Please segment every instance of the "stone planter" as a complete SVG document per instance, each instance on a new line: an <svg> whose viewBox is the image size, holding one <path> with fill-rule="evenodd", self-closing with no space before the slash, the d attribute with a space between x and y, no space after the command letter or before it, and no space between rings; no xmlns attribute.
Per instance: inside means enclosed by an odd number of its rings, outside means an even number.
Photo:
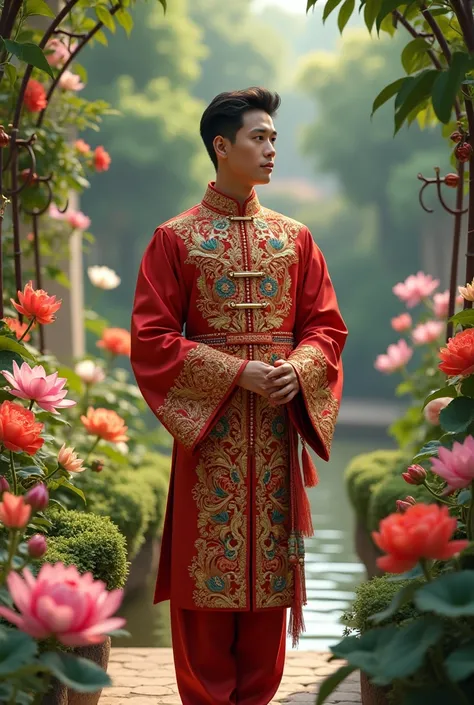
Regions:
<svg viewBox="0 0 474 705"><path fill-rule="evenodd" d="M366 569L368 579L380 576L384 573L376 566L376 559L381 555L378 551L369 534L365 526L361 520L357 518L354 532L355 540L355 548L356 552Z"/></svg>
<svg viewBox="0 0 474 705"><path fill-rule="evenodd" d="M54 678L51 691L43 698L41 705L96 705L99 701L102 691L101 690L94 693L79 693L65 686ZM110 655L111 643L110 636L101 644L94 645L87 647L78 647L74 649L74 654L88 659L100 666L103 670L107 670Z"/></svg>
<svg viewBox="0 0 474 705"><path fill-rule="evenodd" d="M387 696L391 689L390 687L380 687L371 684L367 676L362 672L360 673L361 691L361 697L362 705L390 705L389 701Z"/></svg>

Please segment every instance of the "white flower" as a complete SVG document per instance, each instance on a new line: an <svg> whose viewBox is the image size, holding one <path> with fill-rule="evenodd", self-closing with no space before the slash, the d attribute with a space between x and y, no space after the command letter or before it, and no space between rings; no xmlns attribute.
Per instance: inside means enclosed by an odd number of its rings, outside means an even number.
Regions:
<svg viewBox="0 0 474 705"><path fill-rule="evenodd" d="M129 449L128 444L122 441L117 443L116 444L116 448L122 455L126 455L129 453Z"/></svg>
<svg viewBox="0 0 474 705"><path fill-rule="evenodd" d="M79 74L75 74L70 71L66 70L62 74L59 80L59 85L63 90L78 91L82 90L84 88L85 84L81 82Z"/></svg>
<svg viewBox="0 0 474 705"><path fill-rule="evenodd" d="M76 374L78 375L85 384L90 384L102 382L105 378L105 374L102 368L95 364L94 360L84 360L76 364L75 369Z"/></svg>
<svg viewBox="0 0 474 705"><path fill-rule="evenodd" d="M97 287L104 290L111 290L117 288L122 280L120 278L115 271L105 266L96 266L88 267L88 275L92 284Z"/></svg>

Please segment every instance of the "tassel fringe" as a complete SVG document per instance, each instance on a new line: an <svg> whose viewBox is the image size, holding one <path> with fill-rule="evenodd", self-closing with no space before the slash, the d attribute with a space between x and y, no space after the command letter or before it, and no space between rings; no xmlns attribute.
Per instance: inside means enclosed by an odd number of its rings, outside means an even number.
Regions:
<svg viewBox="0 0 474 705"><path fill-rule="evenodd" d="M302 457L302 462L304 482L305 487L315 487L319 483L319 479L316 468L309 453L303 439L302 446L303 444Z"/></svg>
<svg viewBox="0 0 474 705"><path fill-rule="evenodd" d="M293 566L294 576L294 598L291 608L288 629L288 634L292 639L292 649L298 646L301 633L306 631L303 613L303 607L307 602L304 568L304 558L302 558Z"/></svg>

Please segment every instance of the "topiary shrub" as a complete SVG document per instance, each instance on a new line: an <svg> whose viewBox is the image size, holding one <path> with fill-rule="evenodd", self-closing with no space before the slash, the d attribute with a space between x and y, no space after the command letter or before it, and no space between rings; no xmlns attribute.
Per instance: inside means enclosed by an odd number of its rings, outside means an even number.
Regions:
<svg viewBox="0 0 474 705"><path fill-rule="evenodd" d="M418 502L433 503L433 497L423 485L419 486L409 485L405 482L400 473L388 476L380 482L372 487L368 503L367 522L367 528L371 531L377 530L381 520L396 511L396 501L400 499L404 500L407 495L413 496Z"/></svg>
<svg viewBox="0 0 474 705"><path fill-rule="evenodd" d="M139 470L139 474L149 489L155 496L155 510L150 522L147 533L155 537L161 535L163 527L170 478L171 462L171 457L156 453L149 453L145 457L142 465Z"/></svg>
<svg viewBox="0 0 474 705"><path fill-rule="evenodd" d="M109 518L73 510L63 511L51 508L47 513L49 519L53 525L47 537L48 549L46 554L38 565L38 570L42 563L55 563L60 561L68 565L75 565L81 573L90 571L95 578L103 581L110 590L123 587L126 581L128 570L126 542L119 530Z"/></svg>
<svg viewBox="0 0 474 705"><path fill-rule="evenodd" d="M345 472L345 482L350 501L356 511L357 517L365 523L370 499L374 486L390 475L401 472L404 468L408 460L404 452L397 450L378 450L370 453L362 454L355 457L348 466Z"/></svg>

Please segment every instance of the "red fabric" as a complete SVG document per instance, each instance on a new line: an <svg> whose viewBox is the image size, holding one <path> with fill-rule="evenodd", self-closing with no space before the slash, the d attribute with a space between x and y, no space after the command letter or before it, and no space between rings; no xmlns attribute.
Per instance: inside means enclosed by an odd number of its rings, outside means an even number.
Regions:
<svg viewBox="0 0 474 705"><path fill-rule="evenodd" d="M255 613L251 612L206 612L195 610L184 610L176 607L170 602L173 651L178 688L183 705L227 705L234 703L241 705L267 705L272 699L279 687L283 673L285 658L286 609Z"/></svg>

